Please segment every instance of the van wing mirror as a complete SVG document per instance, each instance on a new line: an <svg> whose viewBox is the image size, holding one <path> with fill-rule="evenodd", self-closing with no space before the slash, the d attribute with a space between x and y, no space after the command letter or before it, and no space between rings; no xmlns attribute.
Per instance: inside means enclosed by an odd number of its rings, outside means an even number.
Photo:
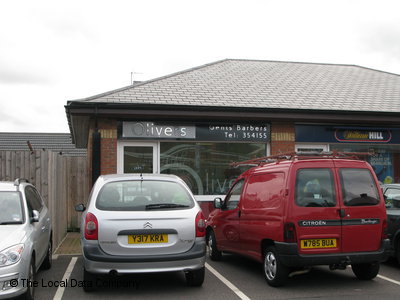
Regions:
<svg viewBox="0 0 400 300"><path fill-rule="evenodd" d="M214 199L214 208L219 209L221 209L223 204L223 202L222 198L218 197Z"/></svg>
<svg viewBox="0 0 400 300"><path fill-rule="evenodd" d="M76 205L75 207L75 211L80 212L86 211L85 210L86 208L84 204L81 203L81 204Z"/></svg>

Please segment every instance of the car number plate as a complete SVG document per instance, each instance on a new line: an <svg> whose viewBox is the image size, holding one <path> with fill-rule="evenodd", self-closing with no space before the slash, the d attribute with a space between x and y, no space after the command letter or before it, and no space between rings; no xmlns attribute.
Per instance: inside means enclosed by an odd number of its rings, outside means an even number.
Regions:
<svg viewBox="0 0 400 300"><path fill-rule="evenodd" d="M141 234L139 235L128 235L128 244L139 244L158 243L168 243L168 234Z"/></svg>
<svg viewBox="0 0 400 300"><path fill-rule="evenodd" d="M336 248L337 246L337 240L335 239L308 239L306 240L301 240L301 248L304 249L323 248Z"/></svg>

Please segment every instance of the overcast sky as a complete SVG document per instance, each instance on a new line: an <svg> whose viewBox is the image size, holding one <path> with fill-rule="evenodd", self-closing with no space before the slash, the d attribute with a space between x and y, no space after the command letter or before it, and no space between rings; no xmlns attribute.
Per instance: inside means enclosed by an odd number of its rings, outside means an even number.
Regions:
<svg viewBox="0 0 400 300"><path fill-rule="evenodd" d="M131 81L131 71L137 81L150 79L227 58L349 64L400 74L400 0L200 0L140 0L89 1L85 0L0 0L0 132L69 132L64 106L68 101L87 97L129 85Z"/></svg>

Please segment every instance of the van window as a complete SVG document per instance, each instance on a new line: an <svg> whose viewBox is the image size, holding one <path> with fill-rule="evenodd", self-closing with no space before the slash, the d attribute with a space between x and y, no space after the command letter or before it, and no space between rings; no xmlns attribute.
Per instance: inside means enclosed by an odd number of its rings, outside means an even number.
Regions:
<svg viewBox="0 0 400 300"><path fill-rule="evenodd" d="M242 191L244 182L244 180L240 180L235 184L225 199L225 203L224 208L228 210L230 210L235 209L238 205Z"/></svg>
<svg viewBox="0 0 400 300"><path fill-rule="evenodd" d="M284 183L284 173L266 173L252 176L248 181L246 192L246 200L243 205L244 208L252 209L253 208L275 208L280 206L281 200L282 191Z"/></svg>
<svg viewBox="0 0 400 300"><path fill-rule="evenodd" d="M343 197L344 205L349 206L366 206L375 205L379 203L379 199L378 192L375 182L372 175L368 169L344 168L340 170L340 177L342 188Z"/></svg>
<svg viewBox="0 0 400 300"><path fill-rule="evenodd" d="M336 198L334 190L334 184L332 171L330 169L322 168L313 168L311 169L301 169L297 171L296 177L295 200L297 205L304 207L332 207L336 206Z"/></svg>

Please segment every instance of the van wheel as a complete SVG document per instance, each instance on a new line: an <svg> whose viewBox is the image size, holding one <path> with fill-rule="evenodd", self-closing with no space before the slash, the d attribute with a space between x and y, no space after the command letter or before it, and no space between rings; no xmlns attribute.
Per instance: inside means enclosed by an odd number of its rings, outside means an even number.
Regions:
<svg viewBox="0 0 400 300"><path fill-rule="evenodd" d="M208 243L208 251L210 259L214 261L218 261L220 260L222 256L222 252L218 250L215 235L213 231L210 231L208 238L207 245Z"/></svg>
<svg viewBox="0 0 400 300"><path fill-rule="evenodd" d="M93 292L96 288L96 277L94 274L90 273L84 269L83 272L83 281L84 279L83 290L86 292Z"/></svg>
<svg viewBox="0 0 400 300"><path fill-rule="evenodd" d="M202 285L204 281L205 273L205 267L203 266L202 268L195 270L187 271L185 274L187 285L192 286L197 286L197 287Z"/></svg>
<svg viewBox="0 0 400 300"><path fill-rule="evenodd" d="M378 275L380 267L380 265L377 261L376 263L356 264L352 264L352 270L356 277L361 280L370 280L374 278Z"/></svg>
<svg viewBox="0 0 400 300"><path fill-rule="evenodd" d="M289 274L289 268L281 263L276 248L273 246L265 248L267 249L264 252L264 256L263 269L265 278L270 286L277 287L284 285L288 278Z"/></svg>

